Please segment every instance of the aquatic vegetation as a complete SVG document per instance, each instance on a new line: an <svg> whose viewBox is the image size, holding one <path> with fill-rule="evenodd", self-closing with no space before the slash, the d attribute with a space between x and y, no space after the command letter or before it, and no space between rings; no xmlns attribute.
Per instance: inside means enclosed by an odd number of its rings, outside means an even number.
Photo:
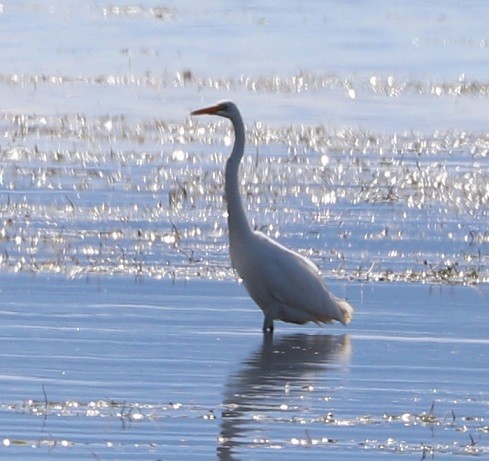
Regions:
<svg viewBox="0 0 489 461"><path fill-rule="evenodd" d="M224 408L209 408L196 404L185 404L178 402L160 403L144 403L103 400L84 402L73 400L62 402L51 401L46 397L44 401L30 400L1 406L3 412L27 413L44 419L63 418L65 424L81 418L101 420L106 427L110 423L117 423L122 431L129 431L136 425L176 424L180 420L187 420L186 424L195 425L207 424L224 426L234 424L238 427L245 423L252 425L262 422L279 425L284 434L296 434L291 436L254 437L253 431L240 435L239 447L252 449L271 448L280 449L293 447L302 448L334 445L340 448L358 448L362 450L398 453L418 453L423 460L438 454L461 455L481 455L489 453L489 446L481 441L480 436L488 432L484 416L458 415L451 409L439 416L434 412L435 401L428 412L375 415L353 415L346 418L332 414L322 415L294 416L301 409L283 404L262 409L263 414L257 414L260 410L256 406L254 416L231 411ZM16 439L8 437L3 439L3 447L28 446L34 448L60 449L86 443L79 440L50 435L44 438L32 439ZM215 439L218 452L232 453L236 442L222 434ZM386 434L393 434L385 439L354 438L362 434L380 430ZM155 449L161 444L156 441L139 441L138 448ZM107 439L104 443L106 449L118 449L120 441ZM409 440L400 438L399 429L413 427ZM428 444L424 440L435 438L430 432L435 427L441 434ZM342 427L361 427L359 431L342 431ZM416 433L423 441L415 441ZM446 408L446 401L439 404Z"/></svg>
<svg viewBox="0 0 489 461"><path fill-rule="evenodd" d="M296 2L279 6L214 2L28 2L1 2L2 44L0 135L0 295L2 384L0 456L13 459L268 459L375 459L397 455L418 460L489 456L487 340L487 285L489 281L489 163L487 49L488 7L482 2L419 2L403 9L390 2ZM330 283L357 306L359 315L344 336L313 326L281 331L272 343L263 342L251 307L229 266L222 172L233 136L227 124L191 119L189 110L222 97L238 100L247 121L248 149L240 177L252 225L314 260Z"/></svg>
<svg viewBox="0 0 489 461"><path fill-rule="evenodd" d="M174 73L152 73L148 71L141 73L103 74L98 75L20 74L0 73L0 83L17 86L59 85L70 84L121 87L133 86L157 90L168 88L192 88L198 91L210 90L288 95L302 93L340 92L347 98L356 100L358 94L363 93L395 98L405 95L415 95L440 97L450 97L473 96L483 98L489 97L489 82L475 79L470 81L464 73L451 80L424 81L375 73L368 75L345 75L335 72L320 74L302 71L292 75L260 75L218 76L198 74L191 69L185 69ZM175 19L178 15L174 10L165 7L145 8L141 6L115 6L104 9L104 16L123 16L135 18L153 18L163 20ZM145 48L138 51L138 54L158 56L158 51ZM130 55L129 49L120 49L121 54Z"/></svg>
<svg viewBox="0 0 489 461"><path fill-rule="evenodd" d="M118 6L112 5L103 8L103 15L107 17L113 16L118 17L124 17L146 19L155 19L162 20L175 19L176 15L176 10L164 6L146 7L139 5L133 4L133 5Z"/></svg>
<svg viewBox="0 0 489 461"><path fill-rule="evenodd" d="M56 116L4 114L0 123L3 138L10 141L0 151L0 184L2 188L0 207L0 267L7 271L60 272L72 277L90 273L131 274L136 276L228 278L234 276L228 263L223 184L223 142L229 142L231 134L228 126L218 123L201 125L189 119L180 124L159 120L135 122L121 116L90 117L76 114ZM248 140L252 154L245 157L242 174L248 212L255 226L312 258L328 277L380 281L471 284L489 281L486 222L489 214L488 136L453 131L435 132L428 136L413 132L385 135L359 130L299 125L276 127L256 123L248 127Z"/></svg>

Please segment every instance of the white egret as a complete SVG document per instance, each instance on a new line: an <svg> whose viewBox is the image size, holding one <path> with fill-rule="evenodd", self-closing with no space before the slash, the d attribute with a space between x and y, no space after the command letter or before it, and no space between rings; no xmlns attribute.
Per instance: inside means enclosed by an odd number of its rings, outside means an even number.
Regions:
<svg viewBox="0 0 489 461"><path fill-rule="evenodd" d="M298 324L302 324L312 321L318 323L328 323L336 320L346 325L352 319L353 309L349 303L330 294L318 268L308 259L288 249L262 233L252 230L248 222L239 192L238 170L244 150L245 140L245 130L242 118L236 105L230 101L220 101L214 105L193 111L191 115L209 114L228 118L232 123L235 134L234 146L226 164L225 175L225 193L227 204L231 264L242 280L250 296L262 310L264 314L263 332L273 332L273 319Z"/></svg>

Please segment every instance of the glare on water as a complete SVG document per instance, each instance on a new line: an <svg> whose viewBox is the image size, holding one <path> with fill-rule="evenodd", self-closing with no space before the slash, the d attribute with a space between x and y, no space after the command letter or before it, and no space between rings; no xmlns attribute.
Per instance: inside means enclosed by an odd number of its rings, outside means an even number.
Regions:
<svg viewBox="0 0 489 461"><path fill-rule="evenodd" d="M3 267L16 271L55 271L71 276L87 273L122 273L159 276L232 276L224 247L227 243L223 193L223 154L230 127L220 123L205 127L188 120L180 123L135 125L120 117L89 121L84 117L80 133L80 117L73 119L5 116L3 137L16 144L3 148L1 174L6 198L2 215ZM489 238L483 224L487 219L489 197L486 136L457 132L435 132L429 138L413 132L382 135L360 130L334 130L324 126L276 128L262 124L249 127L249 153L242 169L243 185L249 214L256 227L279 237L302 251L313 251L317 262L329 276L353 279L376 279L463 283L488 281L486 245ZM52 148L58 141L77 143L73 148ZM104 131L108 120L112 121L110 139Z"/></svg>
<svg viewBox="0 0 489 461"><path fill-rule="evenodd" d="M0 307L1 457L32 459L41 457L160 459L324 458L375 459L382 455L408 454L420 459L489 454L487 345L489 261L489 163L487 55L487 8L481 3L414 2L408 10L396 2L283 4L280 8L257 6L236 7L190 2L163 5L144 0L129 4L24 1L0 5L3 60L0 72ZM190 118L189 111L222 98L234 98L245 116L248 148L239 174L247 213L253 226L315 261L333 291L355 305L356 316L348 328L278 325L273 341L260 335L261 315L236 280L229 263L223 169L234 138L227 122Z"/></svg>

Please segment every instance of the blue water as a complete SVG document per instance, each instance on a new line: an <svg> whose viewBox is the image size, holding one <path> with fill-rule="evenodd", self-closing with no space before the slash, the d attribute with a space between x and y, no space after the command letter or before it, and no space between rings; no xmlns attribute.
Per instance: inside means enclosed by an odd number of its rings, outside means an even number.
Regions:
<svg viewBox="0 0 489 461"><path fill-rule="evenodd" d="M4 441L3 454L24 459L59 456L82 459L93 455L105 459L141 459L186 456L233 458L270 456L275 459L322 455L378 458L380 450L420 453L420 442L437 446L434 452L462 454L472 435L481 454L487 452L487 349L489 345L486 333L488 291L464 287L421 287L414 285L377 285L347 284L351 302L358 308L351 327L296 327L279 323L273 341L260 333L261 314L249 301L242 287L233 282L136 280L117 277L65 281L63 277L2 276L2 385L1 430ZM433 421L423 423L433 404ZM337 292L345 288L344 284L330 285Z"/></svg>
<svg viewBox="0 0 489 461"><path fill-rule="evenodd" d="M453 458L489 455L488 423L489 215L487 76L489 10L484 2L367 2L284 2L280 6L195 2L114 4L105 2L20 1L0 7L0 326L0 459L306 459ZM261 334L262 315L236 279L229 263L222 172L232 138L227 123L210 118L190 119L188 112L221 98L232 98L239 104L247 124L247 148L241 172L245 207L253 225L312 259L320 267L332 291L355 306L355 316L349 327L277 324L273 340Z"/></svg>

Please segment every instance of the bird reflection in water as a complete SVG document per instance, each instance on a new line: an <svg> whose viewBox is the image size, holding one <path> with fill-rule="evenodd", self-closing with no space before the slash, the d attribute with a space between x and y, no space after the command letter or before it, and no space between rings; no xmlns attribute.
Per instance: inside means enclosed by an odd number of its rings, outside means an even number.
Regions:
<svg viewBox="0 0 489 461"><path fill-rule="evenodd" d="M248 432L256 431L256 416L272 417L273 412L279 411L280 404L286 404L289 399L287 390L291 387L300 387L312 385L320 379L324 384L324 377L318 377L326 371L338 365L348 365L351 354L351 342L348 335L319 335L295 334L274 338L270 335L264 336L262 346L242 363L241 369L232 375L227 383L223 406L221 428L218 440L218 459L231 460L235 458L237 448L250 443L246 436Z"/></svg>

